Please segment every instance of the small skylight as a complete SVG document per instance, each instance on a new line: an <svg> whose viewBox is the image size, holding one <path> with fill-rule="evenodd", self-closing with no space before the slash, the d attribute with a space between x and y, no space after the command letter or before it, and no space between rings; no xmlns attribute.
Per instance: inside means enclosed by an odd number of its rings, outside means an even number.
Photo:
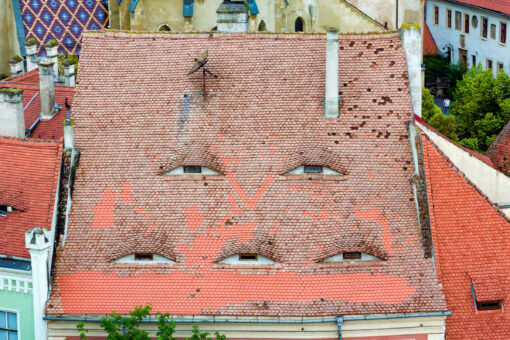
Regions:
<svg viewBox="0 0 510 340"><path fill-rule="evenodd" d="M217 263L236 265L262 265L279 264L279 263L268 258L258 254L246 253L238 254L225 258Z"/></svg>
<svg viewBox="0 0 510 340"><path fill-rule="evenodd" d="M502 309L503 304L501 300L497 301L493 301L481 302L477 301L477 308L479 311L494 310L498 310Z"/></svg>
<svg viewBox="0 0 510 340"><path fill-rule="evenodd" d="M11 212L19 211L8 205L0 205L0 216L7 216L8 213L13 213Z"/></svg>
<svg viewBox="0 0 510 340"><path fill-rule="evenodd" d="M302 165L286 173L285 175L306 174L313 174L334 175L338 175L342 176L343 174L339 172L329 168L323 166L317 165Z"/></svg>
<svg viewBox="0 0 510 340"><path fill-rule="evenodd" d="M142 264L160 264L165 263L172 264L176 263L176 262L168 258L159 255L148 253L135 253L120 258L112 262L115 263L119 263Z"/></svg>
<svg viewBox="0 0 510 340"><path fill-rule="evenodd" d="M221 173L211 169L204 166L191 165L187 165L185 166L181 166L169 171L164 173L163 175L221 175Z"/></svg>
<svg viewBox="0 0 510 340"><path fill-rule="evenodd" d="M360 252L343 252L325 259L321 262L353 262L376 261L380 261L383 260L379 257L371 255L366 253Z"/></svg>

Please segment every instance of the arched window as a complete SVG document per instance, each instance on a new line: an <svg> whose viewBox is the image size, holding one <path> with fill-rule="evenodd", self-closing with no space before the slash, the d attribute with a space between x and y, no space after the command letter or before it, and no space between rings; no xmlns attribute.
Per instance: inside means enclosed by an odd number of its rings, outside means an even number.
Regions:
<svg viewBox="0 0 510 340"><path fill-rule="evenodd" d="M263 20L259 23L258 30L259 31L267 31L267 28L265 23Z"/></svg>
<svg viewBox="0 0 510 340"><path fill-rule="evenodd" d="M161 31L172 31L170 27L168 25L164 24L160 26L158 30Z"/></svg>
<svg viewBox="0 0 510 340"><path fill-rule="evenodd" d="M303 32L304 30L304 26L303 19L300 17L298 17L295 22L295 32Z"/></svg>

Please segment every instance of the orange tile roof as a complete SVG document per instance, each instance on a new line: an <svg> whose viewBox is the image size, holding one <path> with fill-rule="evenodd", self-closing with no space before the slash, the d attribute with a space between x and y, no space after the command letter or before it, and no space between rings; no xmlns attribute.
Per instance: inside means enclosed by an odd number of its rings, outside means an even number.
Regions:
<svg viewBox="0 0 510 340"><path fill-rule="evenodd" d="M18 211L9 213L5 216L0 216L0 229L2 233L0 239L0 254L25 258L31 258L25 246L25 231L36 227L43 228L51 228L55 198L61 161L62 143L54 141L35 140L8 138L0 138L0 205L7 205Z"/></svg>
<svg viewBox="0 0 510 340"><path fill-rule="evenodd" d="M479 301L490 301L494 299L504 299L505 306L510 297L510 234L508 233L510 222L500 210L454 166L448 158L442 154L434 144L424 136L423 141L424 163L427 183L430 218L438 277L443 286L448 309L452 314L446 320L446 339L510 339L510 317L508 312L499 310L476 312L472 294L471 281Z"/></svg>
<svg viewBox="0 0 510 340"><path fill-rule="evenodd" d="M405 56L398 34L341 36L339 44L340 94L343 100L339 119L323 119L325 72L325 34L137 34L105 32L84 34L80 65L80 80L74 105L76 147L82 152L77 173L65 247L58 250L51 298L46 308L49 314L104 314L114 310L124 314L137 305L151 302L154 310L177 314L302 316L445 311L445 303L430 259L424 259L411 185L412 163L406 124L412 113ZM154 253L176 260L177 264L149 266L111 263L116 259L135 252ZM239 253L257 253L277 261L280 265L238 267L216 262ZM346 251L360 251L383 257L384 261L357 263L320 263L322 259ZM167 170L190 164L208 167L224 175L191 178L161 175ZM202 73L185 76L205 47L209 52L207 68L219 77L206 79L208 98L202 98ZM295 175L283 175L302 164L320 164L346 174L339 177Z"/></svg>
<svg viewBox="0 0 510 340"><path fill-rule="evenodd" d="M454 2L478 7L486 9L493 11L498 12L507 16L510 16L510 0L455 0Z"/></svg>
<svg viewBox="0 0 510 340"><path fill-rule="evenodd" d="M425 23L424 22L423 43L423 55L438 54L439 54L439 51L433 37L427 24Z"/></svg>
<svg viewBox="0 0 510 340"><path fill-rule="evenodd" d="M492 144L487 151L485 155L489 157L497 169L507 174L510 174L510 120L502 130L496 139Z"/></svg>
<svg viewBox="0 0 510 340"><path fill-rule="evenodd" d="M36 121L39 117L41 111L38 70L37 69L27 73L0 81L0 86L7 86L9 87L23 89L23 105L25 108L25 129L28 130ZM65 99L68 98L68 102L72 106L74 94L74 87L55 84L55 97L56 103L63 107L50 119L40 120L39 124L33 130L29 138L33 138L53 140L60 140L63 136L63 122L66 118Z"/></svg>

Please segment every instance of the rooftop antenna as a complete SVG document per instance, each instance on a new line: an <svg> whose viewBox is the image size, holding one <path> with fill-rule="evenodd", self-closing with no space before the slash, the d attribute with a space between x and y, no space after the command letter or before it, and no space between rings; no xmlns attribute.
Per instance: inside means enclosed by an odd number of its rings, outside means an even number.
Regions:
<svg viewBox="0 0 510 340"><path fill-rule="evenodd" d="M202 69L203 79L203 95L204 99L205 99L207 95L206 88L206 74L208 74L212 76L216 79L218 76L214 74L204 67L208 60L208 49L206 48L202 53L200 57L199 58L195 58L195 63L191 69L186 75L190 75Z"/></svg>

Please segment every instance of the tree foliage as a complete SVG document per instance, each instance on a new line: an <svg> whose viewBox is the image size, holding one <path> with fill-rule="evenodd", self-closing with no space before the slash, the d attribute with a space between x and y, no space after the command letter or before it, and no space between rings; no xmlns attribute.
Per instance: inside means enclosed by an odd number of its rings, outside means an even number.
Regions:
<svg viewBox="0 0 510 340"><path fill-rule="evenodd" d="M455 130L460 140L460 144L476 151L483 152L488 148L504 126L510 119L510 77L502 70L495 79L491 70L483 70L481 63L477 67L473 68L463 76L462 80L458 82L453 96L454 102L450 111L455 117Z"/></svg>
<svg viewBox="0 0 510 340"><path fill-rule="evenodd" d="M455 132L455 121L454 117L444 115L441 110L438 106L434 104L434 99L427 88L422 88L422 117L424 121L441 133L454 141L458 141L458 137Z"/></svg>
<svg viewBox="0 0 510 340"><path fill-rule="evenodd" d="M446 83L447 87L446 92L446 96L450 98L453 96L453 91L455 87L457 82L462 79L463 74L467 71L466 65L462 64L450 64L447 57L443 55L439 54L433 54L424 56L425 72L425 83L428 84L436 82L438 78L442 78Z"/></svg>
<svg viewBox="0 0 510 340"><path fill-rule="evenodd" d="M150 315L151 305L145 306L136 306L134 310L129 313L129 316L125 317L113 312L107 316L102 318L100 325L106 332L108 340L150 340L148 332L139 328L144 319ZM176 323L170 320L170 314L165 314L157 313L158 320L157 324L158 328L157 337L158 340L176 340L173 336L176 327ZM206 332L200 332L199 326L193 326L191 337L186 338L186 340L211 340L210 333ZM80 334L80 339L87 340L85 333L89 332L85 327L83 322L78 322L77 327ZM226 336L216 331L215 336L215 340L225 340Z"/></svg>

